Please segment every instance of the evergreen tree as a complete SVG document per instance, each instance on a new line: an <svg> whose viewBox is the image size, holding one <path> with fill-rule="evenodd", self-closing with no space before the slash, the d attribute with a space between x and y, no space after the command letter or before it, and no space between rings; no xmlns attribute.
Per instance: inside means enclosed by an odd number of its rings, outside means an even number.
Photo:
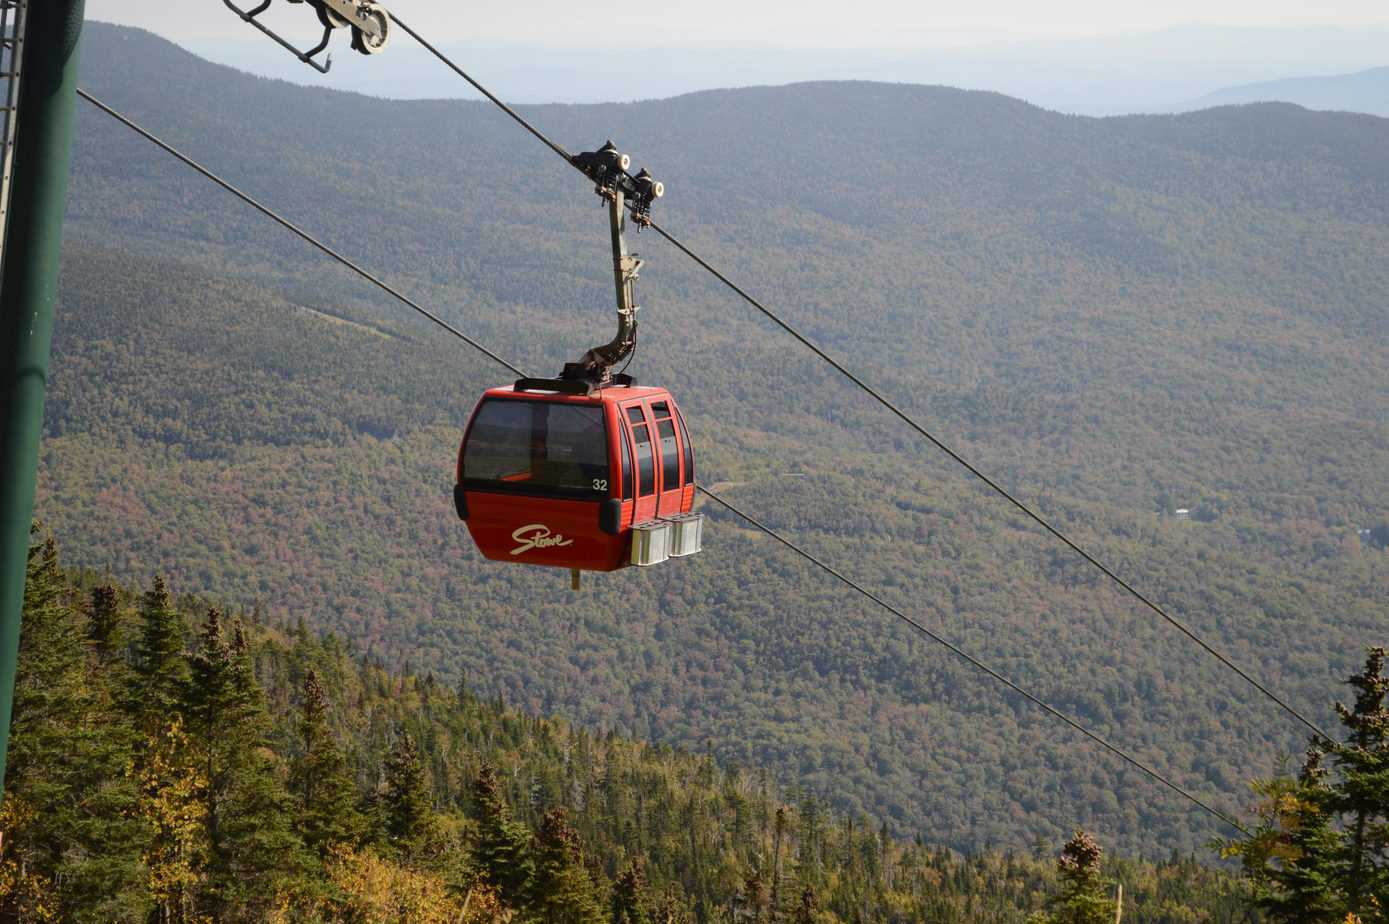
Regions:
<svg viewBox="0 0 1389 924"><path fill-rule="evenodd" d="M770 916L773 921L779 920L781 913L781 863L782 843L787 824L786 809L780 805L776 810L774 818L772 877L770 892Z"/></svg>
<svg viewBox="0 0 1389 924"><path fill-rule="evenodd" d="M182 618L174 609L170 595L162 578L155 577L150 589L142 597L140 609L140 634L136 645L134 694L136 698L136 707L147 728L162 725L180 704L183 685L187 675L187 663L184 656L185 626Z"/></svg>
<svg viewBox="0 0 1389 924"><path fill-rule="evenodd" d="M383 796L383 807L386 837L393 849L408 856L416 852L427 837L431 815L431 797L416 743L408 732L401 732L385 764L385 790Z"/></svg>
<svg viewBox="0 0 1389 924"><path fill-rule="evenodd" d="M1342 922L1351 918L1368 924L1389 921L1389 767L1389 678L1384 677L1385 649L1370 648L1362 671L1346 681L1357 693L1352 706L1336 703L1337 712L1348 733L1345 742L1316 741L1297 780L1277 779L1256 782L1255 788L1264 798L1259 810L1261 823L1250 836L1227 844L1226 854L1240 857L1254 892L1254 902L1278 922ZM1322 748L1331 759L1333 774L1322 767Z"/></svg>
<svg viewBox="0 0 1389 924"><path fill-rule="evenodd" d="M87 637L100 664L107 666L115 662L120 652L123 641L118 596L115 588L108 583L92 588L88 620Z"/></svg>
<svg viewBox="0 0 1389 924"><path fill-rule="evenodd" d="M1107 884L1100 873L1101 850L1094 838L1086 832L1078 830L1071 840L1064 844L1057 867L1060 883L1059 892L1047 900L1048 912L1033 919L1048 924L1111 924L1115 913L1114 903L1107 895Z"/></svg>
<svg viewBox="0 0 1389 924"><path fill-rule="evenodd" d="M1337 702L1336 711L1349 733L1345 741L1327 747L1337 771L1332 806L1343 822L1344 830L1337 862L1343 885L1346 912L1360 917L1365 923L1389 921L1389 710L1385 704L1389 693L1389 678L1384 675L1386 649L1379 647L1369 649L1363 670L1346 681L1355 691L1355 703L1349 707Z"/></svg>
<svg viewBox="0 0 1389 924"><path fill-rule="evenodd" d="M584 866L578 835L568 824L563 810L556 808L545 813L535 839L535 870L529 889L529 909L543 924L598 924L602 918L594 884Z"/></svg>
<svg viewBox="0 0 1389 924"><path fill-rule="evenodd" d="M611 924L652 924L645 906L645 896L646 882L643 868L639 862L633 862L619 876L614 884L611 903Z"/></svg>
<svg viewBox="0 0 1389 924"><path fill-rule="evenodd" d="M128 918L147 906L138 863L139 824L130 817L137 794L123 772L131 753L128 727L121 722L100 677L88 678L83 627L74 606L72 591L59 569L57 547L51 539L31 547L28 557L3 810L0 819L5 849L2 880L16 875L23 887L0 897L0 911L22 920L37 908L48 908L62 921L93 922Z"/></svg>
<svg viewBox="0 0 1389 924"><path fill-rule="evenodd" d="M1270 870L1269 880L1273 888L1267 890L1259 904L1273 922L1332 922L1344 920L1344 912L1336 894L1334 862L1340 838L1332 826L1329 811L1334 796L1326 783L1326 771L1321 765L1321 752L1310 748L1296 784L1282 801L1287 814L1282 825L1289 833L1283 862L1275 869Z"/></svg>
<svg viewBox="0 0 1389 924"><path fill-rule="evenodd" d="M231 668L236 738L241 747L232 755L239 771L232 778L227 800L228 818L224 829L227 837L229 868L239 884L231 893L238 903L237 920L254 920L267 909L281 889L296 887L308 868L309 860L293 814L294 802L285 786L286 767L270 747L272 724L263 691L256 677L254 659L243 623L239 618L232 621ZM273 892L260 891L273 884Z"/></svg>
<svg viewBox="0 0 1389 924"><path fill-rule="evenodd" d="M361 835L364 821L355 806L358 796L346 762L329 729L325 694L315 672L311 669L306 672L303 684L299 726L301 753L291 762L290 789L297 801L300 830L306 845L324 855L336 845L353 845Z"/></svg>
<svg viewBox="0 0 1389 924"><path fill-rule="evenodd" d="M495 771L491 766L483 765L475 780L473 788L478 817L479 828L475 848L475 864L484 880L496 890L505 905L515 907L524 902L534 867L534 861L529 848L529 836L525 826L512 820Z"/></svg>
<svg viewBox="0 0 1389 924"><path fill-rule="evenodd" d="M220 613L211 609L200 632L182 702L191 750L207 782L203 798L207 843L205 879L198 903L199 911L215 921L254 920L267 907L281 883L295 875L302 867L301 844L291 826L290 801L266 747L268 723L240 628L235 653L224 638Z"/></svg>
<svg viewBox="0 0 1389 924"><path fill-rule="evenodd" d="M260 720L264 718L264 705L261 692L255 677L254 665L247 636L242 621L238 618L233 620L232 640L229 646L231 661L231 674L233 687L248 713Z"/></svg>

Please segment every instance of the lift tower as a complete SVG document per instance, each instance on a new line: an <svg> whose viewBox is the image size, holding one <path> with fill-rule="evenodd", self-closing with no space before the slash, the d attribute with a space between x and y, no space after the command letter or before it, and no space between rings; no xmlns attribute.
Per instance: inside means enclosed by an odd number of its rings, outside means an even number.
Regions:
<svg viewBox="0 0 1389 924"><path fill-rule="evenodd" d="M84 10L84 0L0 0L0 73L0 99L4 100L0 157L0 353L0 774L3 778L12 712L16 663L56 291L61 233L69 166L77 74L78 45Z"/></svg>

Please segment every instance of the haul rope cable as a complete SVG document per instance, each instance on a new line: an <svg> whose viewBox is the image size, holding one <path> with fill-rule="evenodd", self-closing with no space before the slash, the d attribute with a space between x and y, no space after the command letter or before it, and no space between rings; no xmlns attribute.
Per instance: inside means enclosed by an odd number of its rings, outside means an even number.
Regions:
<svg viewBox="0 0 1389 924"><path fill-rule="evenodd" d="M841 582L894 615L913 629L1025 698L1127 763L1224 823L1247 836L1251 833L1232 818L1157 771L1007 678L824 562L792 541L701 485L695 485L700 492ZM245 203L462 341L521 377L526 377L522 370L479 343L284 217L161 139L123 114L102 102L79 87L77 92L80 97Z"/></svg>
<svg viewBox="0 0 1389 924"><path fill-rule="evenodd" d="M786 332L977 478L1129 594L1174 627L1323 740L1333 740L1317 725L1144 594L1097 559L1036 511L966 459L873 387L823 350L788 322L769 309L654 221L646 220L645 224ZM564 148L550 139L497 97L398 17L393 15L392 20L422 46L573 167L577 166Z"/></svg>

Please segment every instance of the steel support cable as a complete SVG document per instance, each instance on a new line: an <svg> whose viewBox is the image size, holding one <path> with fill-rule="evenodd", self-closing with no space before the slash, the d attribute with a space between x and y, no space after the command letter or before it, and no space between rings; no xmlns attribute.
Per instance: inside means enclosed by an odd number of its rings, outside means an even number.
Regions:
<svg viewBox="0 0 1389 924"><path fill-rule="evenodd" d="M1155 613L1323 740L1334 740L1309 719L1159 605L1101 562L1041 515L971 463L861 378L832 357L788 322L769 309L657 223L644 221L667 241L821 359L826 362L933 445L998 494L1146 607ZM393 20L421 45L505 112L526 130L578 170L567 150L551 140L415 31L394 16Z"/></svg>
<svg viewBox="0 0 1389 924"><path fill-rule="evenodd" d="M392 12L390 20L408 34L418 43L508 115L523 128L574 167L572 156L559 144L551 140L480 83L463 70L448 57Z"/></svg>
<svg viewBox="0 0 1389 924"><path fill-rule="evenodd" d="M1227 825L1248 836L1250 832L1229 816L1208 804L1161 773L1121 749L948 641L771 528L765 525L702 485L695 485L701 493L836 579L886 610L932 641L942 646L974 667L999 682L1151 778ZM526 377L522 370L429 311L265 205L211 171L119 112L79 88L79 96L234 196L404 304L427 318L444 330L519 376Z"/></svg>

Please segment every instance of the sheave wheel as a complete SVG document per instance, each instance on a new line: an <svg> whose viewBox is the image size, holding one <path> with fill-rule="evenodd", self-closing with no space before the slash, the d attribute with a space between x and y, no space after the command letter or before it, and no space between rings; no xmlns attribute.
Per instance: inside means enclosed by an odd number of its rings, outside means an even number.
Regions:
<svg viewBox="0 0 1389 924"><path fill-rule="evenodd" d="M389 39L391 22L389 15L376 4L369 4L364 11L364 18L377 27L379 34L375 35L368 31L354 26L352 37L352 47L360 53L369 55L378 53L385 47Z"/></svg>

